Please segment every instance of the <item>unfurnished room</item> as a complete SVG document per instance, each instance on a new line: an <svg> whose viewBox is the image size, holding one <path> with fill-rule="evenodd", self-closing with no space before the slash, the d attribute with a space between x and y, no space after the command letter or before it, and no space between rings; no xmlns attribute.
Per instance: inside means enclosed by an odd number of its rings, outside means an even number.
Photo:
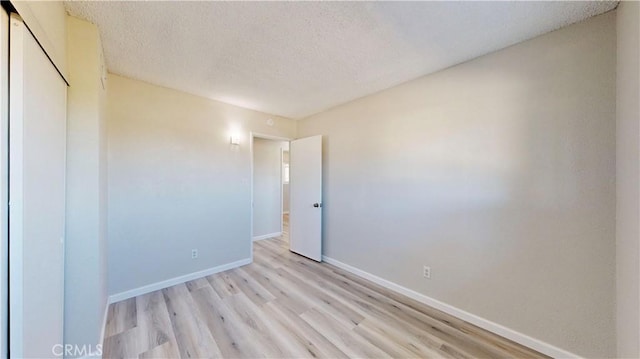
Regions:
<svg viewBox="0 0 640 359"><path fill-rule="evenodd" d="M1 1L0 30L0 358L640 358L640 1L17 1Z"/></svg>

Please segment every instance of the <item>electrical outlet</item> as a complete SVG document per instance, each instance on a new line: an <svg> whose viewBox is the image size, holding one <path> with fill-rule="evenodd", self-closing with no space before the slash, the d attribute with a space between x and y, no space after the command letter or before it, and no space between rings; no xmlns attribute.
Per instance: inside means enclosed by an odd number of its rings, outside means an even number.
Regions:
<svg viewBox="0 0 640 359"><path fill-rule="evenodd" d="M428 279L431 279L431 269L430 267L425 265L423 268L423 276Z"/></svg>
<svg viewBox="0 0 640 359"><path fill-rule="evenodd" d="M198 250L196 249L192 249L191 256L192 259L194 259L198 258Z"/></svg>

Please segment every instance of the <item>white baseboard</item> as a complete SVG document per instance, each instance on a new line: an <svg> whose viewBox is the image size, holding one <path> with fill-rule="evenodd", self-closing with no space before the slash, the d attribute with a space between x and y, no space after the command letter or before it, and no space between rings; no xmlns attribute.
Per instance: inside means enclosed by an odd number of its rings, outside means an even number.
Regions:
<svg viewBox="0 0 640 359"><path fill-rule="evenodd" d="M273 233L267 234L253 237L253 241L255 241L272 238L277 237L282 235L282 232L275 232Z"/></svg>
<svg viewBox="0 0 640 359"><path fill-rule="evenodd" d="M172 278L164 281L154 283L133 289L111 295L108 301L109 303L113 303L162 289L189 281L238 267L251 263L251 258L247 258L215 267L181 276Z"/></svg>
<svg viewBox="0 0 640 359"><path fill-rule="evenodd" d="M402 286L329 257L323 255L322 260L330 264L389 289L404 295L446 313L501 336L542 353L555 358L581 358L575 354L506 327L453 306L437 300Z"/></svg>

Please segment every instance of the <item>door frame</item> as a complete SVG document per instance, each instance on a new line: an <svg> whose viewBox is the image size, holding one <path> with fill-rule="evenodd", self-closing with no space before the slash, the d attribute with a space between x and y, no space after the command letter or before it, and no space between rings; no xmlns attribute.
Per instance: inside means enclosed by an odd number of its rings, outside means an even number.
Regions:
<svg viewBox="0 0 640 359"><path fill-rule="evenodd" d="M2 225L0 229L0 263L3 263L0 272L0 358L8 358L8 320L9 258L8 249L9 251L8 225L9 214L8 211L8 198L9 186L8 182L9 138L9 101L8 97L9 85L9 58L8 54L9 50L9 14L2 8L0 8L0 70L2 73L0 76L0 114L0 201L2 204L0 208L0 215L2 218Z"/></svg>
<svg viewBox="0 0 640 359"><path fill-rule="evenodd" d="M250 196L250 238L251 262L253 262L254 256L254 240L253 242L254 233L253 229L254 225L254 147L254 139L257 138L274 141L285 142L289 142L293 140L292 138L277 136L254 132L249 132L250 160L250 189L251 187ZM283 232L283 222L282 217L283 207L282 162L283 159L282 150L280 150L280 226L280 232Z"/></svg>

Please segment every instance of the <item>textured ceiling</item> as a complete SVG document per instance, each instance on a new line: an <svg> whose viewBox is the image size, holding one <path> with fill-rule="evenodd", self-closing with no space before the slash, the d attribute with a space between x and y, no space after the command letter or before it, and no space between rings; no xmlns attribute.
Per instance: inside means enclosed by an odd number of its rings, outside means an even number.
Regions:
<svg viewBox="0 0 640 359"><path fill-rule="evenodd" d="M617 2L226 2L66 2L65 7L71 15L90 21L98 26L101 34L109 72L245 107L292 118L302 118L329 108L522 41L613 9Z"/></svg>

